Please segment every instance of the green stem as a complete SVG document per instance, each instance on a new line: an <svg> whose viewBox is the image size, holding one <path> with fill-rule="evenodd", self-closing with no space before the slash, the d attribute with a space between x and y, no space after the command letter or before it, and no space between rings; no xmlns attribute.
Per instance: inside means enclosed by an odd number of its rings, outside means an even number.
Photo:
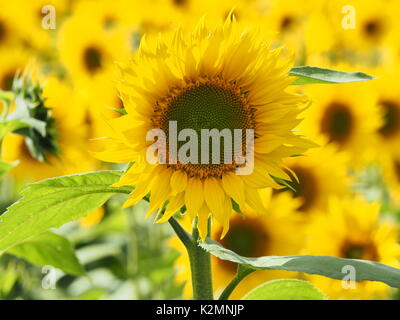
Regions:
<svg viewBox="0 0 400 320"><path fill-rule="evenodd" d="M193 295L193 300L213 300L212 278L211 267L211 259L210 254L203 249L197 244L200 238L197 226L197 222L195 220L192 235L188 234L179 224L174 218L170 218L169 222L180 239L185 246L189 256L192 279ZM210 221L209 223L209 231L210 229Z"/></svg>
<svg viewBox="0 0 400 320"><path fill-rule="evenodd" d="M238 267L237 272L235 276L221 294L218 300L228 300L229 297L233 291L237 286L244 278L256 270L241 267L241 265L238 265Z"/></svg>

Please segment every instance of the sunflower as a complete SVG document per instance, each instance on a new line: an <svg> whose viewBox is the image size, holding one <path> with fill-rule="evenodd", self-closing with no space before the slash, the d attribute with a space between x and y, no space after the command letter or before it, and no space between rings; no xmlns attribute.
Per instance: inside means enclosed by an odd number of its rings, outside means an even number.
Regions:
<svg viewBox="0 0 400 320"><path fill-rule="evenodd" d="M104 30L103 26L99 23L89 23L85 9L77 12L66 20L59 31L58 38L58 48L61 62L65 67L74 82L82 91L87 90L89 97L92 90L93 94L97 92L96 88L98 84L105 81L108 83L113 74L114 61L126 57L129 52L129 45L121 33Z"/></svg>
<svg viewBox="0 0 400 320"><path fill-rule="evenodd" d="M314 144L295 134L291 130L301 122L297 117L307 99L302 96L289 93L285 90L292 79L286 76L291 67L291 60L279 60L279 50L271 50L266 42L261 41L257 32L250 28L242 29L233 18L229 18L223 27L209 29L202 20L192 34L185 34L179 29L172 35L151 39L143 38L139 51L129 64L120 64L121 76L118 86L127 114L109 122L115 132L114 136L104 140L106 151L96 153L99 159L110 162L135 162L114 186L133 185L137 186L123 206L132 206L150 192L150 206L148 215L160 209L168 201L162 221L166 221L181 207L185 206L190 217L199 217L198 227L202 240L206 237L209 214L224 227L223 237L228 230L233 200L241 206L249 205L259 212L266 212L257 190L269 187L279 187L270 175L290 179L283 169L281 159L288 156L301 153ZM243 142L242 155L254 150L254 161L248 160L254 166L251 174L243 175L236 174L244 165L235 161L213 164L177 161L168 156L167 163L149 163L146 158L151 143L145 139L151 129L161 129L169 135L169 124L175 120L179 131L184 128L192 129L198 135L201 129L232 129L254 130L254 149Z"/></svg>
<svg viewBox="0 0 400 320"><path fill-rule="evenodd" d="M84 121L84 110L79 100L73 93L72 89L55 78L48 78L44 80L43 96L45 100L45 106L51 109L52 116L55 120L55 124L56 134L52 137L57 140L50 143L58 145L59 155L46 153L46 161L40 161L32 155L27 146L24 136L16 134L9 134L4 137L2 148L2 160L9 161L19 160L19 164L12 171L13 176L19 181L38 181L47 178L68 174L84 172L93 169L96 163L95 159L91 158L86 150L88 149L86 140L87 138L86 127L83 125Z"/></svg>
<svg viewBox="0 0 400 320"><path fill-rule="evenodd" d="M15 25L26 47L38 50L42 52L51 48L51 42L60 23L67 10L68 6L67 0L35 0L31 1L19 0L14 0L7 13L14 18L14 21L18 21ZM46 17L49 13L47 6L54 8L55 14L55 29L47 29L43 27L43 23L47 23Z"/></svg>
<svg viewBox="0 0 400 320"><path fill-rule="evenodd" d="M385 6L382 1L372 0L339 0L337 1L328 1L329 9L329 16L333 26L336 30L336 37L340 46L352 49L367 49L371 50L379 47L389 38L390 38L397 20L397 11L393 10L393 6L389 0ZM343 8L349 8L351 11L345 11L347 16L343 13ZM350 21L348 19L354 19L354 27ZM396 1L391 2L396 4Z"/></svg>
<svg viewBox="0 0 400 320"><path fill-rule="evenodd" d="M311 87L305 87L306 92L315 103L305 112L305 121L301 124L300 128L310 136L316 139L322 145L331 144L337 147L340 151L344 151L348 153L350 157L351 165L355 167L366 163L372 160L376 138L376 132L381 124L381 115L376 104L376 95L369 84L362 83L358 84L349 84L345 86L339 86L315 85Z"/></svg>
<svg viewBox="0 0 400 320"><path fill-rule="evenodd" d="M295 197L301 199L301 205L298 212L309 213L318 210L325 210L330 196L334 195L339 196L343 196L350 193L350 180L347 174L348 157L346 153L341 152L337 152L333 146L328 145L324 147L313 149L308 152L303 157L294 157L286 159L285 163L291 171L295 174L297 178L293 178L291 182L287 182L291 185L292 189L287 188L275 191L276 193L287 192L291 194ZM308 214L306 218L308 221Z"/></svg>
<svg viewBox="0 0 400 320"><path fill-rule="evenodd" d="M113 81L115 68L114 62L118 59L122 59L127 56L130 51L130 44L124 32L119 32L119 28L109 29L105 29L98 19L88 24L87 13L87 8L85 5L80 11L76 11L62 26L58 36L58 47L60 55L60 60L65 67L77 93L83 101L83 105L86 112L86 118L88 126L93 128L91 138L105 135L107 126L102 119L106 116L110 115L110 111L105 108L104 102L109 101L108 97L112 96L116 97ZM103 103L98 103L99 101L104 101Z"/></svg>
<svg viewBox="0 0 400 320"><path fill-rule="evenodd" d="M284 44L289 49L300 53L304 50L303 39L304 28L306 20L312 6L307 2L300 3L295 0L290 0L282 1L278 0L268 1L264 9L264 15L261 21L265 32L271 32L276 34L277 40L277 44L280 45ZM312 2L314 6L317 3Z"/></svg>
<svg viewBox="0 0 400 320"><path fill-rule="evenodd" d="M378 203L369 203L358 198L340 200L334 197L330 201L328 211L314 217L308 227L306 245L303 253L308 254L332 256L355 259L365 259L375 261L395 267L399 267L400 249L398 242L398 228L388 221L379 220L380 207ZM344 289L341 281L319 276L308 276L330 299L363 299L388 298L389 287L382 283L365 281L357 282L355 288Z"/></svg>
<svg viewBox="0 0 400 320"><path fill-rule="evenodd" d="M248 212L246 217L235 214L231 219L231 226L221 244L225 247L243 256L250 257L257 257L271 255L290 255L297 254L301 248L304 234L298 226L299 221L297 209L300 204L298 200L282 196L274 197L272 201L268 202L268 190L263 190L263 201L267 207L268 214L262 215ZM255 287L267 281L274 279L296 277L296 273L292 272L267 270L269 271L258 271L247 276L235 289L230 297L232 299L239 299L246 293ZM220 294L236 274L237 264L212 256L213 286L216 295ZM186 282L183 295L188 299L192 291L190 279L189 260L184 248L177 238L173 238L170 242L171 247L179 251L181 255L177 260L175 266L178 271L176 281L179 283ZM214 226L211 235L214 240L220 238L223 228L219 226ZM190 231L190 219L186 216L180 221Z"/></svg>
<svg viewBox="0 0 400 320"><path fill-rule="evenodd" d="M381 125L377 130L377 134L379 146L377 149L382 153L396 153L400 144L400 93L398 92L394 82L397 78L395 73L399 70L399 66L396 66L390 73L386 72L381 74L377 70L378 78L373 84L375 90L377 93L377 104L383 119Z"/></svg>

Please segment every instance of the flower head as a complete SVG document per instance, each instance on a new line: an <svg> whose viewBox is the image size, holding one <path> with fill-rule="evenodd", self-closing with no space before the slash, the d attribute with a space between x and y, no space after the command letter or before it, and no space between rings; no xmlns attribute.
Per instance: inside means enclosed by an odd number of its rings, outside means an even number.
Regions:
<svg viewBox="0 0 400 320"><path fill-rule="evenodd" d="M150 214L157 210L161 221L165 221L184 205L191 219L197 216L200 235L204 239L207 232L207 222L210 215L223 226L222 237L227 233L232 209L232 199L243 208L250 207L261 213L266 211L259 194L260 189L279 186L272 177L291 179L284 171L281 159L299 153L314 145L291 131L302 121L297 117L308 101L304 96L287 93L286 88L292 80L287 74L291 67L292 61L279 59L280 49L272 50L255 29L242 27L230 16L224 25L213 29L208 29L203 19L193 32L185 35L179 28L171 35L166 35L153 39L143 37L138 53L128 64L120 64L121 76L118 86L127 114L119 118L109 120L116 133L104 141L106 145L105 151L97 153L97 158L112 162L135 162L116 185L137 185L124 206L132 206L150 192ZM230 162L185 162L180 158L174 161L170 147L173 141L170 134L171 122L176 123L178 134L187 128L199 136L203 129L231 132L238 129L242 132L249 130L254 133L254 145L250 146L241 139L242 155L254 151L254 159L241 163L235 159ZM150 163L146 158L150 142L146 138L152 129L161 129L166 135L167 154L165 163ZM236 170L250 163L253 167L250 174L238 175ZM233 145L224 138L224 147L231 151ZM204 145L196 142L194 147L199 147L204 155ZM183 140L179 139L178 147L184 147ZM211 144L204 144L211 150Z"/></svg>

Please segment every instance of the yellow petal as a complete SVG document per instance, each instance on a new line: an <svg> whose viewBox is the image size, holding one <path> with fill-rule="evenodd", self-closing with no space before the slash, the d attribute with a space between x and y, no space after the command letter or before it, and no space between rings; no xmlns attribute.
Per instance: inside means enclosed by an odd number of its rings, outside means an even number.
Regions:
<svg viewBox="0 0 400 320"><path fill-rule="evenodd" d="M162 223L168 221L174 214L176 212L184 205L184 193L182 192L171 198L169 203L164 214L160 219L155 222L158 223Z"/></svg>
<svg viewBox="0 0 400 320"><path fill-rule="evenodd" d="M259 193L257 189L246 188L246 201L249 206L259 213L265 214L266 212L267 214L267 210L264 206Z"/></svg>
<svg viewBox="0 0 400 320"><path fill-rule="evenodd" d="M192 219L197 215L204 201L203 183L198 179L194 178L190 178L188 181L187 188L185 194L185 203L187 210L188 213Z"/></svg>
<svg viewBox="0 0 400 320"><path fill-rule="evenodd" d="M170 193L170 179L172 174L171 170L167 169L162 171L161 173L154 178L151 186L150 205L147 213L146 218L150 216L154 211L161 207L163 203L167 200Z"/></svg>
<svg viewBox="0 0 400 320"><path fill-rule="evenodd" d="M224 213L224 207L223 202L225 199L226 195L219 181L215 178L207 178L204 182L204 198L206 203L208 207L215 216L223 217Z"/></svg>
<svg viewBox="0 0 400 320"><path fill-rule="evenodd" d="M233 173L227 173L229 174L225 174L222 178L222 185L225 191L234 201L240 205L241 204L245 202L244 184L242 179Z"/></svg>
<svg viewBox="0 0 400 320"><path fill-rule="evenodd" d="M198 216L198 224L197 226L201 240L204 242L205 238L206 239L208 232L208 220L210 211L205 202L203 202L203 204L199 211Z"/></svg>
<svg viewBox="0 0 400 320"><path fill-rule="evenodd" d="M180 170L178 170L174 172L171 177L171 190L172 194L177 194L185 190L185 189L187 185L187 177L186 173Z"/></svg>

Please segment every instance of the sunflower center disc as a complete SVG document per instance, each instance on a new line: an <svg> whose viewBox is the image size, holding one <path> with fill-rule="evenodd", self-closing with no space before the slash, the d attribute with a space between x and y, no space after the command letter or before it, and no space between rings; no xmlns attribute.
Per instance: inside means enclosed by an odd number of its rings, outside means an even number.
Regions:
<svg viewBox="0 0 400 320"><path fill-rule="evenodd" d="M168 138L169 134L169 125L171 121L176 121L178 135L183 129L191 129L195 131L198 137L197 146L199 160L197 164L190 163L180 166L178 158L178 168L187 171L191 175L195 175L203 177L208 176L219 176L224 172L235 168L234 162L229 164L224 163L224 151L225 147L233 154L234 138L234 129L242 129L242 143L246 139L246 129L255 128L253 127L249 109L246 104L245 96L241 94L239 90L228 84L217 81L210 83L204 83L193 85L183 89L179 94L171 98L161 120L161 126ZM200 156L202 152L202 129L216 129L220 132L227 128L232 138L230 142L225 140L221 134L220 143L220 147L219 160L218 164L212 163L212 159L216 159L215 155L210 155L213 149L211 137L208 141L209 159L209 163L205 163L201 162ZM178 149L188 141L177 142Z"/></svg>
<svg viewBox="0 0 400 320"><path fill-rule="evenodd" d="M169 106L166 117L168 121L177 121L178 131L188 128L195 130L200 135L200 129L211 129L216 128L220 130L225 129L241 129L246 128L247 122L247 115L243 108L242 100L233 92L229 89L206 84L201 85L188 89L174 99Z"/></svg>
<svg viewBox="0 0 400 320"><path fill-rule="evenodd" d="M352 132L353 126L353 116L347 106L341 103L333 103L325 112L322 119L322 123L321 131L328 136L331 142L336 142L342 144L346 142L350 136Z"/></svg>
<svg viewBox="0 0 400 320"><path fill-rule="evenodd" d="M375 261L377 261L379 257L375 247L371 244L367 244L346 242L345 243L342 248L341 253L342 257L352 259L365 259Z"/></svg>
<svg viewBox="0 0 400 320"><path fill-rule="evenodd" d="M85 66L90 73L94 73L98 71L98 69L100 69L102 65L102 55L99 49L98 49L94 47L89 47L85 50L83 59Z"/></svg>

